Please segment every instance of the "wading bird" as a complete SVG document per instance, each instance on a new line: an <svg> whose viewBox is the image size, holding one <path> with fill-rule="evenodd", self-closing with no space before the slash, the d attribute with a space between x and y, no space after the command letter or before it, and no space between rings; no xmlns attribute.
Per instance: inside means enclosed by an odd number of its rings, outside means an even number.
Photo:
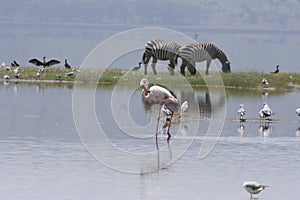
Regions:
<svg viewBox="0 0 300 200"><path fill-rule="evenodd" d="M61 62L57 60L53 60L55 59L46 62L46 58L44 55L43 60L42 62L37 59L35 59L35 58L28 61L28 62L33 64L37 66L48 67L52 66L53 65L58 64Z"/></svg>
<svg viewBox="0 0 300 200"><path fill-rule="evenodd" d="M253 199L253 194L257 194L259 193L267 187L269 186L262 185L256 182L252 181L245 181L243 184L243 186L248 193L250 193L251 197L250 195L250 199Z"/></svg>
<svg viewBox="0 0 300 200"><path fill-rule="evenodd" d="M246 113L245 114L245 109L243 104L240 104L239 106L238 113L240 117L240 121L244 121L244 117Z"/></svg>
<svg viewBox="0 0 300 200"><path fill-rule="evenodd" d="M272 72L269 72L273 74L275 73L279 73L279 65L277 65L276 68L276 70Z"/></svg>
<svg viewBox="0 0 300 200"><path fill-rule="evenodd" d="M171 120L174 112L165 104L169 103L173 103L178 104L178 101L175 95L174 95L167 89L163 87L158 85L154 85L149 88L148 89L149 81L145 78L140 81L140 85L142 88L142 96L143 100L149 101L151 102L160 104L162 109L162 106L165 105L166 107L170 112L170 122ZM161 112L159 112L156 131L156 142L157 140L158 130L158 126ZM168 128L168 132L167 130L168 137L167 141L169 142L171 135L169 131L170 127L170 123L169 122Z"/></svg>
<svg viewBox="0 0 300 200"><path fill-rule="evenodd" d="M266 102L264 102L263 107L259 112L259 117L262 118L266 119L267 117L267 119L272 115L274 114L269 106Z"/></svg>

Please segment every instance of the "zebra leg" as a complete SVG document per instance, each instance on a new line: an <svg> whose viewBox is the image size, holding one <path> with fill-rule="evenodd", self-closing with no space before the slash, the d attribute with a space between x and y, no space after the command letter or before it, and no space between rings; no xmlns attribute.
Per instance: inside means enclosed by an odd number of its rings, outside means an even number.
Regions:
<svg viewBox="0 0 300 200"><path fill-rule="evenodd" d="M144 63L144 67L145 71L144 69L144 74L147 75L147 69L148 63Z"/></svg>
<svg viewBox="0 0 300 200"><path fill-rule="evenodd" d="M181 73L184 77L185 75L185 67L186 67L188 62L186 60L182 59L182 63L180 67Z"/></svg>
<svg viewBox="0 0 300 200"><path fill-rule="evenodd" d="M190 75L195 75L196 73L195 62L194 63L190 63L187 65L188 71L192 74Z"/></svg>
<svg viewBox="0 0 300 200"><path fill-rule="evenodd" d="M168 70L170 71L170 75L174 75L174 73L175 65L174 60L170 60L170 63L168 65Z"/></svg>
<svg viewBox="0 0 300 200"><path fill-rule="evenodd" d="M142 62L144 65L145 70L144 72L145 76L147 73L147 69L148 63L151 57L152 56L150 56L145 52L142 57Z"/></svg>
<svg viewBox="0 0 300 200"><path fill-rule="evenodd" d="M152 64L151 64L154 75L157 75L156 67L157 59L153 58Z"/></svg>
<svg viewBox="0 0 300 200"><path fill-rule="evenodd" d="M209 75L208 70L210 66L212 60L208 59L206 65L206 70L205 74L208 75Z"/></svg>

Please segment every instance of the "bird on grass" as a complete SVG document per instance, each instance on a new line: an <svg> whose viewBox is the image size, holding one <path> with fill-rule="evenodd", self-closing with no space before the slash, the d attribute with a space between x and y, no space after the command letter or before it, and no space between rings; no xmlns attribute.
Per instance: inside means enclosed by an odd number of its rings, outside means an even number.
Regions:
<svg viewBox="0 0 300 200"><path fill-rule="evenodd" d="M67 59L65 59L65 62L64 67L67 69L71 69L71 66L67 63Z"/></svg>
<svg viewBox="0 0 300 200"><path fill-rule="evenodd" d="M266 78L263 78L261 82L265 85L269 85L269 84Z"/></svg>
<svg viewBox="0 0 300 200"><path fill-rule="evenodd" d="M41 61L35 58L28 61L28 62L33 64L37 66L48 67L53 66L51 65L59 64L60 62L60 61L53 59L49 61L46 62L46 58L44 55L43 60L44 61Z"/></svg>
<svg viewBox="0 0 300 200"><path fill-rule="evenodd" d="M149 88L148 89L149 81L145 78L140 81L140 85L142 89L142 93L141 94L143 99L151 102L156 103L161 105L161 110L164 105L169 111L170 113L170 120L171 122L174 113L167 105L167 103L173 103L178 104L178 101L175 95L170 92L169 90L162 86L156 85L154 85ZM157 119L156 137L156 141L157 141L158 129L159 121L161 112L160 111ZM169 122L167 132L168 136L167 141L169 142L171 135L169 131L170 129L170 124Z"/></svg>
<svg viewBox="0 0 300 200"><path fill-rule="evenodd" d="M269 106L266 102L264 102L263 107L259 112L259 117L265 119L269 119L270 116L274 114L270 107Z"/></svg>
<svg viewBox="0 0 300 200"><path fill-rule="evenodd" d="M14 67L19 67L20 65L16 62L18 61L14 60L11 62L11 66Z"/></svg>
<svg viewBox="0 0 300 200"><path fill-rule="evenodd" d="M65 73L66 78L67 77L70 77L75 76L77 70L74 68L73 67L72 71Z"/></svg>
<svg viewBox="0 0 300 200"><path fill-rule="evenodd" d="M6 67L6 66L5 62L2 62L1 65L1 69Z"/></svg>
<svg viewBox="0 0 300 200"><path fill-rule="evenodd" d="M142 62L140 62L139 61L138 66L133 67L131 70L132 71L138 71L141 67Z"/></svg>
<svg viewBox="0 0 300 200"><path fill-rule="evenodd" d="M296 113L299 117L300 115L300 108L297 108L296 111Z"/></svg>
<svg viewBox="0 0 300 200"><path fill-rule="evenodd" d="M260 184L254 181L245 181L243 184L243 186L248 193L250 193L250 199L253 199L253 194L257 194L259 193L267 187L268 187L268 186Z"/></svg>
<svg viewBox="0 0 300 200"><path fill-rule="evenodd" d="M18 67L14 69L14 74L15 78L19 78L20 74L19 76L19 67Z"/></svg>
<svg viewBox="0 0 300 200"><path fill-rule="evenodd" d="M238 113L240 117L240 121L244 121L244 117L246 113L245 110L244 105L242 104L239 105Z"/></svg>
<svg viewBox="0 0 300 200"><path fill-rule="evenodd" d="M274 73L279 73L279 65L277 65L276 68L276 70L272 72L269 73L276 74Z"/></svg>

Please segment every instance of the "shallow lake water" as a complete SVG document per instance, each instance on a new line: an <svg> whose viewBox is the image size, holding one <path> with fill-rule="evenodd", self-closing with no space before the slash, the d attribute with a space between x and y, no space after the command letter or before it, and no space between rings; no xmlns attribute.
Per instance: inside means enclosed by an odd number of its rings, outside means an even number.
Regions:
<svg viewBox="0 0 300 200"><path fill-rule="evenodd" d="M74 87L62 84L17 84L12 82L8 84L0 83L0 125L0 167L1 181L0 196L4 199L196 199L249 199L249 195L242 186L244 181L253 180L271 186L258 195L259 199L294 199L299 196L300 142L300 119L294 112L299 105L300 91L281 93L270 92L263 96L261 92L234 90L226 90L226 96L216 91L212 94L203 89L198 89L193 92L185 91L174 91L182 103L186 99L191 106L185 114L186 118L171 126L172 137L168 146L166 136L161 133L158 137L158 150L155 141L155 131L157 112L160 106L143 104L138 88L119 90L113 87L99 87L95 92L95 113L98 119L98 124L105 133L107 141L129 153L141 154L145 160L134 162L128 161L126 166L126 158L117 160L109 148L103 151L104 162L86 148L81 136L77 131L73 116L77 105L73 105ZM212 125L223 125L219 113L226 109L225 123L215 146L203 159L199 157L200 149L206 141L206 135L213 117L215 121L221 122ZM266 100L275 113L272 123L261 123L257 120L259 111ZM237 114L238 107L242 102L246 107L246 123L240 124ZM126 111L130 124L126 119L122 110ZM90 89L81 88L83 94ZM104 147L104 142L95 145ZM125 172L130 168L134 173ZM93 119L87 118L87 123ZM239 129L242 124L245 129ZM164 122L160 121L160 128ZM84 106L85 99L81 101ZM214 136L207 139L213 140ZM85 128L89 133L89 127Z"/></svg>

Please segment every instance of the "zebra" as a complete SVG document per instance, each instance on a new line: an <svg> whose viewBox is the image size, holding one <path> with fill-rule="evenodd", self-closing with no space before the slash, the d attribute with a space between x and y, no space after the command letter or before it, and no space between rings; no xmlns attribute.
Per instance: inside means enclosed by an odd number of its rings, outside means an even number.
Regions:
<svg viewBox="0 0 300 200"><path fill-rule="evenodd" d="M134 68L134 70L136 70L140 68L143 63L145 68L144 74L147 74L147 69L148 63L152 56L152 62L151 67L152 65L153 72L156 76L157 72L155 67L158 60L164 60L162 61L168 60L170 61L168 65L168 69L169 69L171 75L174 75L174 69L177 64L177 53L180 47L180 45L175 42L157 39L155 39L148 41L145 45L145 50L142 57L142 62L139 62L139 66Z"/></svg>
<svg viewBox="0 0 300 200"><path fill-rule="evenodd" d="M180 68L182 76L183 75L185 75L185 69L186 65L189 71L192 75L195 75L196 71L196 67L195 66L196 62L201 62L206 60L206 70L205 74L208 75L208 70L210 66L212 60L218 58L219 60L222 64L222 71L226 73L230 73L231 71L230 67L230 63L225 54L225 53L213 44L211 43L189 43L191 44L186 44L181 46L178 51L178 57L182 58L182 63Z"/></svg>

